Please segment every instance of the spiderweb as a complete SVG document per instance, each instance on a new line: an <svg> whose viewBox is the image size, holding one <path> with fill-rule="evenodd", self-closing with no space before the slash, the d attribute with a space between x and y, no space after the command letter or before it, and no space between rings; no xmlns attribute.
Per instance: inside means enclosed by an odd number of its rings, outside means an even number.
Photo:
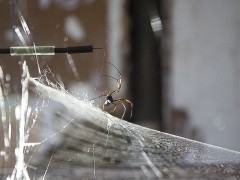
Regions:
<svg viewBox="0 0 240 180"><path fill-rule="evenodd" d="M38 77L31 77L25 57L20 59L22 70L22 75L21 79L22 89L21 94L13 101L8 93L8 83L9 80L0 67L0 79L1 83L0 92L1 120L1 148L0 152L1 172L1 179L200 179L215 179L240 178L240 153L207 144L202 143L138 126L117 118L103 111L87 98L83 99L79 99L75 97L65 89L60 77L54 74L43 59L37 56L34 59L36 63L38 73ZM18 7L16 1L12 0L11 5L13 13L20 23L19 27L15 21L14 29L19 45L35 45L32 36L25 19ZM77 79L78 73L74 67L73 72ZM72 68L74 66L72 59L70 59Z"/></svg>

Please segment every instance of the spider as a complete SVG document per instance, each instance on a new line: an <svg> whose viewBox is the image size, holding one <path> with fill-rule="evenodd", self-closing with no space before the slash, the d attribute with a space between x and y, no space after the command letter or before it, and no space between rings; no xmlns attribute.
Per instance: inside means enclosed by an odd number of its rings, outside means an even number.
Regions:
<svg viewBox="0 0 240 180"><path fill-rule="evenodd" d="M122 104L122 105L124 109L123 116L122 114L122 119L123 119L126 112L126 107L124 103L124 101L130 104L131 106L131 113L129 118L131 118L132 114L133 103L128 99L123 98L119 98L115 99L114 100L113 95L118 94L121 88L122 82L121 74L119 70L118 70L116 66L115 66L111 63L106 61L106 63L110 64L112 66L116 69L119 74L119 79L113 77L108 75L102 75L100 76L105 76L116 80L117 82L117 88L111 92L109 94L106 90L104 94L96 98L98 98L105 97L105 101L102 108L104 110L105 107L111 105L111 104L115 106L110 110L111 113L115 111L117 109L118 105L118 103ZM94 99L96 99L95 97Z"/></svg>

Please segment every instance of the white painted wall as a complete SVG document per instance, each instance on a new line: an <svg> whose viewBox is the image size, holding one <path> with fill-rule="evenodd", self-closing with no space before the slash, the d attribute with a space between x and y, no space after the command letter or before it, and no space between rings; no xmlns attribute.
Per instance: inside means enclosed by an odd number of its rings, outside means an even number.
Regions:
<svg viewBox="0 0 240 180"><path fill-rule="evenodd" d="M173 106L186 108L190 116L192 123L199 128L206 142L212 144L231 149L240 151L240 0L175 0L173 11L173 35L174 33L173 42L173 74L172 78L173 98Z"/></svg>

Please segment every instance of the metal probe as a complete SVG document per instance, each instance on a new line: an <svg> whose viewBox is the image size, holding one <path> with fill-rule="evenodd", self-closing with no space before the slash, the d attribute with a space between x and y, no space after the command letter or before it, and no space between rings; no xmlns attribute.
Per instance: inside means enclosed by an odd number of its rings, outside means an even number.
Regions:
<svg viewBox="0 0 240 180"><path fill-rule="evenodd" d="M93 48L93 46L89 45L85 45L87 46L77 46L61 48L58 48L54 46L20 46L12 47L8 48L0 49L0 54L9 54L12 56L23 56L40 55L54 55L58 53L66 53L70 54L79 53L88 53L93 52L94 49L102 49L100 48Z"/></svg>

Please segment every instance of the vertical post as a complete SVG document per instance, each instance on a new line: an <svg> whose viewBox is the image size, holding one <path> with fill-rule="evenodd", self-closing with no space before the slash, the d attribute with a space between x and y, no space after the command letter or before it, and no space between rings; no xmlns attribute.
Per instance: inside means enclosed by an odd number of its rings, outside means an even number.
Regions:
<svg viewBox="0 0 240 180"><path fill-rule="evenodd" d="M16 152L16 163L15 168L12 174L11 179L18 179L16 180L25 179L30 179L26 169L24 166L25 166L24 157L25 136L25 125L27 112L28 106L28 99L29 95L28 90L28 85L29 73L28 68L26 64L26 61L24 61L22 67L23 71L22 76L22 90L21 109L21 113L19 125L19 138L17 143Z"/></svg>

